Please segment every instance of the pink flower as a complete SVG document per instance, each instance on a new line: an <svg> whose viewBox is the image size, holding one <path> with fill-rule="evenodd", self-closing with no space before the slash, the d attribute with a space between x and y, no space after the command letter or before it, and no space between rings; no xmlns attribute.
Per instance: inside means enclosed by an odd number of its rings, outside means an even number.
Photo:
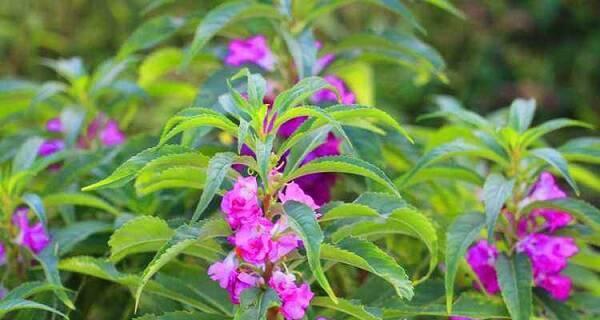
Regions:
<svg viewBox="0 0 600 320"><path fill-rule="evenodd" d="M266 38L262 35L258 35L244 39L236 39L231 41L228 46L228 52L225 59L225 63L232 66L238 67L244 64L249 63L255 64L268 71L273 71L276 60L267 43Z"/></svg>
<svg viewBox="0 0 600 320"><path fill-rule="evenodd" d="M261 217L251 223L242 224L232 238L232 241L236 248L236 251L241 258L248 262L256 264L264 264L268 258L270 253L274 246L271 236L273 225L269 220Z"/></svg>
<svg viewBox="0 0 600 320"><path fill-rule="evenodd" d="M329 53L322 56L318 58L314 65L312 71L314 75L318 74L322 71L330 64L335 60L336 56L333 54ZM316 41L315 44L316 48L320 50L322 48L322 44L320 41Z"/></svg>
<svg viewBox="0 0 600 320"><path fill-rule="evenodd" d="M523 234L527 232L527 227L529 226L536 227L536 217L542 217L545 221L545 226L552 232L567 225L573 221L572 217L569 213L552 209L540 208L542 209L534 209L527 219L521 220L519 224L519 232ZM529 195L521 202L521 206L525 206L530 203L536 201L541 201L565 198L567 195L556 182L554 177L548 172L543 172L533 187Z"/></svg>
<svg viewBox="0 0 600 320"><path fill-rule="evenodd" d="M282 216L275 224L271 232L272 235L273 245L272 249L269 254L269 260L272 262L276 262L286 255L290 252L296 249L300 244L301 240L295 233L291 233L288 227L287 218L286 216Z"/></svg>
<svg viewBox="0 0 600 320"><path fill-rule="evenodd" d="M41 222L36 223L32 226L30 226L28 218L28 209L24 208L18 208L13 216L13 224L19 228L19 233L15 241L19 245L29 248L33 252L37 254L47 247L50 242L50 238Z"/></svg>
<svg viewBox="0 0 600 320"><path fill-rule="evenodd" d="M286 320L295 320L304 318L305 311L314 295L307 284L303 284L298 287L295 283L295 277L290 274L286 274L278 270L274 272L269 282L269 286L275 290L281 300L282 304L280 311L281 311Z"/></svg>
<svg viewBox="0 0 600 320"><path fill-rule="evenodd" d="M241 294L245 289L256 286L259 280L258 276L239 270L237 262L234 255L232 253L221 262L217 262L211 265L208 270L208 273L211 279L217 281L220 287L227 290L230 296L232 303L239 304L239 298Z"/></svg>
<svg viewBox="0 0 600 320"><path fill-rule="evenodd" d="M573 239L568 237L551 236L543 234L531 234L518 242L517 247L517 251L525 253L530 258L535 275L541 273L547 274L552 273L557 273L563 270L568 265L568 259L577 253L578 249Z"/></svg>
<svg viewBox="0 0 600 320"><path fill-rule="evenodd" d="M536 284L541 287L548 291L552 297L558 300L563 301L567 300L571 293L572 283L569 277L558 274L553 274L549 275L541 275L536 278Z"/></svg>
<svg viewBox="0 0 600 320"><path fill-rule="evenodd" d="M65 148L65 144L63 140L57 139L52 139L48 140L45 140L40 146L38 150L38 155L45 157L51 155L64 149Z"/></svg>
<svg viewBox="0 0 600 320"><path fill-rule="evenodd" d="M291 182L286 185L285 192L281 191L279 194L279 200L283 203L290 201L295 201L303 203L309 207L313 210L317 210L319 207L309 195L305 194L298 184L294 182Z"/></svg>
<svg viewBox="0 0 600 320"><path fill-rule="evenodd" d="M116 121L109 119L108 120L104 114L100 114L90 123L87 129L86 135L81 137L78 143L81 148L88 148L95 139L99 139L103 146L113 146L121 144L125 141L125 134L120 130Z"/></svg>
<svg viewBox="0 0 600 320"><path fill-rule="evenodd" d="M61 119L57 117L55 118L53 118L47 121L46 126L46 130L50 132L61 132L63 131Z"/></svg>
<svg viewBox="0 0 600 320"><path fill-rule="evenodd" d="M466 257L467 261L477 276L487 292L491 294L494 294L500 291L495 268L495 263L498 256L498 250L493 245L489 245L486 240L480 240L467 251Z"/></svg>
<svg viewBox="0 0 600 320"><path fill-rule="evenodd" d="M258 188L256 178L252 176L250 177L240 177L234 185L233 189L227 192L224 196L221 203L221 209L225 214L226 219L230 225L234 230L245 224L250 224L257 220L262 215L262 211L258 202Z"/></svg>
<svg viewBox="0 0 600 320"><path fill-rule="evenodd" d="M356 101L354 93L350 91L345 82L341 79L333 75L327 75L323 78L338 90L341 100L341 104L352 104ZM313 102L317 103L330 102L335 102L338 100L335 92L329 89L322 89L314 94L311 98Z"/></svg>
<svg viewBox="0 0 600 320"><path fill-rule="evenodd" d="M5 244L0 243L0 266L6 264L6 249L4 245Z"/></svg>

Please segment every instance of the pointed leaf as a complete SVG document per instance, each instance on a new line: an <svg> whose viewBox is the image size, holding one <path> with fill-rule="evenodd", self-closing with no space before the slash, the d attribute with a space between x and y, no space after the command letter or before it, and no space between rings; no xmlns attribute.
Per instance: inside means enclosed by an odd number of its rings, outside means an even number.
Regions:
<svg viewBox="0 0 600 320"><path fill-rule="evenodd" d="M505 254L501 254L496 261L496 268L498 276L498 280L501 290L502 296L506 304L512 319L519 320L529 320L532 315L532 272L530 263L528 257L522 254L517 254L509 258Z"/></svg>
<svg viewBox="0 0 600 320"><path fill-rule="evenodd" d="M197 221L212 200L219 189L234 161L237 156L234 153L226 152L216 154L211 158L208 164L206 182L204 189L191 220L193 222Z"/></svg>
<svg viewBox="0 0 600 320"><path fill-rule="evenodd" d="M499 174L491 173L485 181L483 188L483 201L485 205L486 221L488 232L488 240L491 244L494 238L494 233L497 219L505 202L509 199L512 193L515 183L515 179L508 180Z"/></svg>
<svg viewBox="0 0 600 320"><path fill-rule="evenodd" d="M571 176L569 170L568 165L566 161L563 157L557 150L550 148L541 148L537 149L531 150L531 152L534 156L539 158L545 161L553 167L566 179L569 184L577 194L579 194L579 190L574 180Z"/></svg>

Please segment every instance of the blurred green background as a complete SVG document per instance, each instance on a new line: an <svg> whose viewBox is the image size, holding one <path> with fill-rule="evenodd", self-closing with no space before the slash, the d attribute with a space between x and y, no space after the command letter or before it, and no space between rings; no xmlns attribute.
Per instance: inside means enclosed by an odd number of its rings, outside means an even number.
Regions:
<svg viewBox="0 0 600 320"><path fill-rule="evenodd" d="M428 33L419 35L440 52L447 64L448 84L435 81L425 85L414 85L413 76L396 68L376 67L376 90L377 104L403 117L402 121L412 121L416 115L432 110L431 94L449 94L455 96L469 108L484 113L506 106L516 97L535 97L538 101L539 121L555 117L572 117L600 124L600 1L554 0L506 1L455 0L454 4L465 13L466 19L461 19L433 7L416 2L411 5ZM121 44L134 29L156 12L144 16L140 13L149 0L2 0L0 4L0 77L14 77L45 81L56 76L40 64L42 58L81 56L88 66L94 66L115 54ZM379 29L403 23L384 11L370 10L367 16L360 3L337 11L331 20L320 23L326 35L364 29ZM164 10L185 13L187 8L210 8L220 1L180 1L170 0ZM184 31L169 44L182 47L189 43L191 30Z"/></svg>

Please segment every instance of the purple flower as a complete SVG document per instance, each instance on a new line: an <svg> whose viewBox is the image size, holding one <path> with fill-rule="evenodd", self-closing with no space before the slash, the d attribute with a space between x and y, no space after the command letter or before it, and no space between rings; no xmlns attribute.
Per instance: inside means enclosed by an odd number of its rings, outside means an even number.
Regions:
<svg viewBox="0 0 600 320"><path fill-rule="evenodd" d="M551 236L543 234L535 233L520 240L517 245L517 251L525 253L530 258L535 275L541 273L547 274L560 272L568 265L568 259L577 253L578 249L573 239L568 237Z"/></svg>
<svg viewBox="0 0 600 320"><path fill-rule="evenodd" d="M264 264L268 259L274 246L271 236L271 232L273 228L273 224L268 219L260 217L252 223L248 223L242 224L231 239L232 243L235 245L237 254L246 261L255 264Z"/></svg>
<svg viewBox="0 0 600 320"><path fill-rule="evenodd" d="M4 245L5 244L0 243L0 266L6 264L6 249Z"/></svg>
<svg viewBox="0 0 600 320"><path fill-rule="evenodd" d="M273 245L271 250L269 253L269 260L272 262L276 262L289 253L297 248L301 242L301 239L294 233L290 232L288 228L287 217L282 215L279 220L275 224L271 231L272 243Z"/></svg>
<svg viewBox="0 0 600 320"><path fill-rule="evenodd" d="M572 283L570 278L566 276L558 274L551 274L549 275L541 274L535 279L536 285L543 288L549 292L552 297L558 300L563 301L567 300L570 296L572 287Z"/></svg>
<svg viewBox="0 0 600 320"><path fill-rule="evenodd" d="M262 211L259 205L257 195L257 185L256 178L252 176L246 178L242 177L238 178L232 190L228 191L224 196L221 203L221 209L225 214L225 218L234 230L245 224L250 224L257 220L262 215Z"/></svg>
<svg viewBox="0 0 600 320"><path fill-rule="evenodd" d="M13 215L13 224L18 227L19 233L15 241L19 245L26 247L36 254L40 252L50 244L50 238L41 222L39 222L31 226L28 219L28 208L18 208Z"/></svg>
<svg viewBox="0 0 600 320"><path fill-rule="evenodd" d="M53 118L47 121L46 126L46 130L50 132L61 132L63 131L61 119L58 117L54 118Z"/></svg>
<svg viewBox="0 0 600 320"><path fill-rule="evenodd" d="M287 121L281 125L278 131L278 135L284 138L289 138L304 122L307 118L308 117L298 117Z"/></svg>
<svg viewBox="0 0 600 320"><path fill-rule="evenodd" d="M221 262L216 262L209 267L208 272L211 279L217 281L220 287L227 290L230 296L232 303L239 304L239 298L241 294L245 289L256 286L259 280L258 276L239 270L239 265L233 254L231 254Z"/></svg>
<svg viewBox="0 0 600 320"><path fill-rule="evenodd" d="M64 149L65 148L65 144L63 140L57 139L48 139L50 140L45 140L40 146L38 150L38 155L45 157L51 155Z"/></svg>
<svg viewBox="0 0 600 320"><path fill-rule="evenodd" d="M466 257L467 261L479 279L484 288L489 294L494 294L500 291L495 268L495 263L498 256L498 251L493 245L489 245L486 240L480 240L467 251Z"/></svg>
<svg viewBox="0 0 600 320"><path fill-rule="evenodd" d="M318 58L314 65L312 71L314 75L318 74L322 71L330 64L334 61L336 57L335 55L330 53L331 54L326 54ZM315 45L319 51L322 47L322 43L319 41L315 41Z"/></svg>
<svg viewBox="0 0 600 320"><path fill-rule="evenodd" d="M333 75L327 75L323 78L334 87L336 88L340 96L341 104L352 104L356 101L354 93L348 88L345 82L341 79ZM314 103L333 102L338 101L336 94L333 90L327 89L322 89L314 94L311 99Z"/></svg>
<svg viewBox="0 0 600 320"><path fill-rule="evenodd" d="M329 173L317 173L300 177L294 180L305 192L307 195L311 196L315 203L320 206L328 203L331 199L331 188L335 185L337 178L335 174Z"/></svg>
<svg viewBox="0 0 600 320"><path fill-rule="evenodd" d="M304 318L305 311L314 295L311 291L309 286L305 283L299 286L296 286L295 281L295 277L291 274L286 274L278 270L276 270L269 281L269 286L276 291L282 303L281 309L280 310L286 320L295 320Z"/></svg>
<svg viewBox="0 0 600 320"><path fill-rule="evenodd" d="M520 221L519 228L519 232L522 234L527 233L527 227L536 227L538 217L542 217L545 221L545 226L552 232L569 224L573 219L569 213L552 209L540 208L542 209L534 209L527 218ZM536 201L541 201L565 198L566 194L556 182L554 177L549 172L543 172L533 187L529 195L521 202L521 206L525 206L530 203Z"/></svg>
<svg viewBox="0 0 600 320"><path fill-rule="evenodd" d="M228 46L228 52L225 61L226 64L237 67L247 63L255 64L268 71L273 71L276 60L267 43L266 39L262 34L244 39L235 39L230 42Z"/></svg>
<svg viewBox="0 0 600 320"><path fill-rule="evenodd" d="M290 201L297 201L303 203L309 207L313 210L317 210L320 206L316 204L312 198L304 192L300 186L296 183L292 182L286 185L285 190L279 193L279 200L283 203Z"/></svg>
<svg viewBox="0 0 600 320"><path fill-rule="evenodd" d="M84 148L90 147L92 141L98 138L104 146L113 146L121 144L125 141L125 134L120 130L116 121L107 118L101 114L94 119L88 126L86 135L81 137L79 141L79 147Z"/></svg>

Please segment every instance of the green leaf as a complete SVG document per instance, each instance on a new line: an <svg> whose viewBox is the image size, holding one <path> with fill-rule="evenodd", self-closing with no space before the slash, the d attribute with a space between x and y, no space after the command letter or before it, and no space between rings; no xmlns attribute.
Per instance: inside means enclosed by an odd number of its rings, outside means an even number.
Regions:
<svg viewBox="0 0 600 320"><path fill-rule="evenodd" d="M571 176L569 170L568 165L566 161L563 157L557 150L550 148L538 148L530 151L532 155L545 161L553 167L566 179L569 184L578 195L580 193L575 181Z"/></svg>
<svg viewBox="0 0 600 320"><path fill-rule="evenodd" d="M455 98L448 96L440 95L435 98L436 104L440 107L440 111L435 112L420 118L421 119L444 117L450 119L456 119L477 128L484 130L489 130L493 127L490 122L478 114L463 108Z"/></svg>
<svg viewBox="0 0 600 320"><path fill-rule="evenodd" d="M307 258L309 266L317 281L333 301L338 301L325 275L320 262L320 250L324 237L322 232L316 219L315 214L309 207L301 203L294 201L289 201L284 204L284 210L289 218L290 227L299 235L303 242L307 253Z"/></svg>
<svg viewBox="0 0 600 320"><path fill-rule="evenodd" d="M427 2L444 10L460 18L465 19L465 15L458 9L448 0L426 0Z"/></svg>
<svg viewBox="0 0 600 320"><path fill-rule="evenodd" d="M101 221L89 220L91 221L83 221L71 223L64 227L57 230L52 233L52 238L58 247L58 255L62 256L68 253L78 244L92 235L99 233L107 233L113 230L112 224Z"/></svg>
<svg viewBox="0 0 600 320"><path fill-rule="evenodd" d="M158 248L171 239L174 232L165 221L159 218L150 216L142 216L130 220L113 233L108 243L110 249L110 260L116 263L128 255L140 252L146 252Z"/></svg>
<svg viewBox="0 0 600 320"><path fill-rule="evenodd" d="M566 303L557 302L556 300L550 297L548 293L543 290L537 287L534 291L534 296L539 303L544 306L545 310L553 316L557 320L579 320L580 318L579 314L576 312Z"/></svg>
<svg viewBox="0 0 600 320"><path fill-rule="evenodd" d="M168 145L160 147L155 147L147 149L132 157L120 166L108 177L91 185L86 186L81 190L87 191L104 188L116 188L124 185L135 178L135 177L143 167L151 161L163 156L189 152L189 149L185 147L177 145Z"/></svg>
<svg viewBox="0 0 600 320"><path fill-rule="evenodd" d="M54 81L50 81L42 84L37 91L35 95L31 100L30 104L30 108L34 107L40 103L50 98L55 95L67 91L67 86L63 83Z"/></svg>
<svg viewBox="0 0 600 320"><path fill-rule="evenodd" d="M229 235L231 231L229 226L222 218L205 220L189 225L183 225L175 230L174 234L168 242L162 246L153 259L145 269L138 287L135 294L136 306L136 311L143 290L150 279L166 264L175 258L189 247L196 242L201 242L205 240Z"/></svg>
<svg viewBox="0 0 600 320"><path fill-rule="evenodd" d="M31 193L27 193L22 196L23 203L24 201L29 208L33 211L45 228L48 226L47 221L47 216L46 216L44 204L41 198L37 194Z"/></svg>
<svg viewBox="0 0 600 320"><path fill-rule="evenodd" d="M525 132L529 127L533 119L536 107L536 103L535 99L516 99L511 104L509 113L508 126L516 131L516 132L521 133Z"/></svg>
<svg viewBox="0 0 600 320"><path fill-rule="evenodd" d="M110 86L114 84L114 83L122 73L126 71L131 65L133 65L137 58L132 56L121 59L113 60L115 59L110 59L104 62L98 67L96 69L89 86L90 95L93 97L97 97L103 90Z"/></svg>
<svg viewBox="0 0 600 320"><path fill-rule="evenodd" d="M296 83L293 87L282 92L277 96L274 102L273 111L279 114L284 114L289 109L297 105L310 97L315 93L323 89L329 89L336 90L326 80L320 77L312 76L314 77L307 77Z"/></svg>
<svg viewBox="0 0 600 320"><path fill-rule="evenodd" d="M340 219L353 218L381 218L381 215L371 208L369 206L355 203L344 203L335 207L330 210L325 212L323 216L319 220L320 222L324 222L336 220Z"/></svg>
<svg viewBox="0 0 600 320"><path fill-rule="evenodd" d="M0 318L4 318L7 313L14 311L26 309L34 309L47 311L55 314L65 319L69 319L66 315L55 309L51 307L47 306L43 304L28 300L22 299L16 298L18 299L8 299L0 300Z"/></svg>
<svg viewBox="0 0 600 320"><path fill-rule="evenodd" d="M237 19L248 17L276 17L280 16L278 11L272 6L264 4L259 4L252 1L233 1L221 4L206 14L196 29L192 42L183 62L183 66L187 66L206 44L213 37L223 28Z"/></svg>
<svg viewBox="0 0 600 320"><path fill-rule="evenodd" d="M569 161L577 161L590 163L595 164L600 164L600 138L592 137L582 137L580 138L572 139L559 148L559 150L564 157Z"/></svg>
<svg viewBox="0 0 600 320"><path fill-rule="evenodd" d="M165 126L159 144L162 145L178 134L186 130L202 127L213 127L218 128L236 136L238 131L238 126L226 117L209 109L199 108L188 108L190 109L185 109L170 119Z"/></svg>
<svg viewBox="0 0 600 320"><path fill-rule="evenodd" d="M350 316L353 318L363 320L382 320L381 316L373 313L373 308L368 309L357 301L347 300L339 298L336 300L331 299L330 297L325 297L319 296L313 298L311 302L312 306L320 307L335 310L341 312Z"/></svg>
<svg viewBox="0 0 600 320"><path fill-rule="evenodd" d="M487 178L483 187L483 201L485 205L486 221L488 233L488 240L491 244L494 238L494 232L497 219L505 202L511 197L515 183L515 179L508 180L500 174L492 173Z"/></svg>
<svg viewBox="0 0 600 320"><path fill-rule="evenodd" d="M193 222L198 220L213 198L219 189L233 162L237 156L233 153L229 152L215 154L208 163L206 183L204 189L191 220Z"/></svg>
<svg viewBox="0 0 600 320"><path fill-rule="evenodd" d="M345 173L363 176L371 179L381 184L386 187L397 196L401 196L393 183L385 174L381 169L369 163L359 159L346 156L331 156L316 159L306 164L285 176L285 181L291 181L299 177L315 173L324 173L328 172L335 173Z"/></svg>
<svg viewBox="0 0 600 320"><path fill-rule="evenodd" d="M146 170L138 176L134 185L137 194L143 196L163 189L172 188L185 188L202 189L204 186L206 178L206 169L190 166L178 166L165 169L161 171L153 172Z"/></svg>
<svg viewBox="0 0 600 320"><path fill-rule="evenodd" d="M51 284L43 282L37 281L33 281L20 284L18 287L14 288L8 292L2 300L20 299L24 299L42 292L60 290L64 290L64 288L55 286Z"/></svg>
<svg viewBox="0 0 600 320"><path fill-rule="evenodd" d="M13 159L12 166L12 173L15 174L15 173L29 169L33 164L38 155L38 151L44 140L39 137L32 137L27 140L21 145Z"/></svg>
<svg viewBox="0 0 600 320"><path fill-rule="evenodd" d="M484 183L483 179L476 170L470 168L457 165L448 164L448 165L441 164L435 166L427 167L420 170L418 174L409 179L403 186L404 189L414 185L434 181L440 181L440 179L445 179L453 181L460 180L478 186ZM401 179L396 179L394 183L398 183Z"/></svg>
<svg viewBox="0 0 600 320"><path fill-rule="evenodd" d="M344 263L368 271L382 278L391 284L394 288L397 295L409 300L413 298L413 286L404 269L390 256L370 241L351 237L343 240L335 245L323 244L321 247L321 258L324 259Z"/></svg>
<svg viewBox="0 0 600 320"><path fill-rule="evenodd" d="M564 198L560 199L556 199L544 201L540 201L532 202L522 209L522 211L525 215L535 209L554 209L571 213L578 218L594 229L600 231L600 210L588 203L582 200L570 198Z"/></svg>
<svg viewBox="0 0 600 320"><path fill-rule="evenodd" d="M260 288L248 288L241 293L240 298L240 304L234 320L266 320L267 313L270 308L278 307L282 304L276 292L270 288L264 290Z"/></svg>
<svg viewBox="0 0 600 320"><path fill-rule="evenodd" d="M498 258L496 264L496 268L498 276L498 280L501 290L502 296L506 304L512 319L519 320L529 320L532 315L532 272L530 263L528 257L522 254L517 254L509 258L505 254L501 254Z"/></svg>
<svg viewBox="0 0 600 320"><path fill-rule="evenodd" d="M39 262L43 269L46 278L49 283L57 287L63 288L61 281L60 276L58 269L58 257L56 256L54 243L50 243L43 251L38 254L34 254L34 258ZM75 306L63 290L56 290L55 293L60 300L69 308L74 310Z"/></svg>
<svg viewBox="0 0 600 320"><path fill-rule="evenodd" d="M385 304L384 319L399 319L413 316L448 317L448 315L480 319L505 319L510 317L503 303L497 303L497 299L491 299L481 295L475 295L471 293L466 293L459 297L452 307L452 312L449 314L443 304L436 301L425 303L420 303L412 302L408 303L399 299ZM417 292L417 297L420 295Z"/></svg>
<svg viewBox="0 0 600 320"><path fill-rule="evenodd" d="M269 166L271 162L271 156L273 148L273 143L276 135L269 135L266 137L266 141L258 140L256 143L256 156L258 167L258 173L265 187L268 188Z"/></svg>
<svg viewBox="0 0 600 320"><path fill-rule="evenodd" d="M521 139L521 146L524 148L528 146L540 138L544 136L549 133L562 128L569 127L574 127L593 128L592 126L584 122L568 119L561 118L559 119L554 119L546 122L540 125L527 130L522 134Z"/></svg>
<svg viewBox="0 0 600 320"><path fill-rule="evenodd" d="M129 37L122 46L118 55L122 57L128 55L137 51L150 48L158 44L167 39L177 32L184 24L185 20L182 18L167 16L159 16L145 22L136 29Z"/></svg>
<svg viewBox="0 0 600 320"><path fill-rule="evenodd" d="M69 193L64 193L56 193L48 195L43 198L43 202L47 207L66 205L77 205L90 207L99 209L110 213L116 216L120 215L120 211L104 200L91 194L73 192Z"/></svg>
<svg viewBox="0 0 600 320"><path fill-rule="evenodd" d="M485 224L485 216L477 213L460 215L449 228L447 233L445 259L446 271L445 278L446 300L446 307L449 314L452 312L452 306L454 291L454 283L459 263L462 259L467 249L479 235Z"/></svg>
<svg viewBox="0 0 600 320"><path fill-rule="evenodd" d="M327 137L330 131L330 127L323 127L311 133L306 135L301 139L300 138L298 142L295 146L291 148L286 160L286 164L284 174L294 170L298 168L307 155L319 146L323 144Z"/></svg>

